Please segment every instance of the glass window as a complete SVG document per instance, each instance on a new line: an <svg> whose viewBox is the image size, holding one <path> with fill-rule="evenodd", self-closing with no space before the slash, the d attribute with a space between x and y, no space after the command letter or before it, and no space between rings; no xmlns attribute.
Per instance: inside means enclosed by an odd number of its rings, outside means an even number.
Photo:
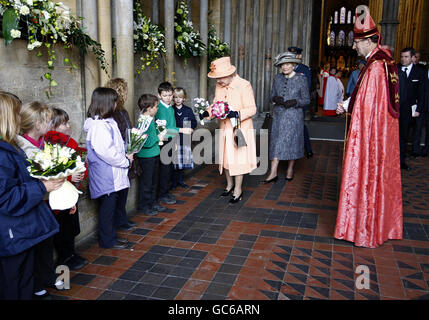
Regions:
<svg viewBox="0 0 429 320"><path fill-rule="evenodd" d="M353 46L354 36L354 32L352 31L350 31L348 37L348 46L351 47Z"/></svg>
<svg viewBox="0 0 429 320"><path fill-rule="evenodd" d="M342 30L339 32L337 45L340 46L344 46L345 44L345 40L346 36L344 31Z"/></svg>
<svg viewBox="0 0 429 320"><path fill-rule="evenodd" d="M345 24L346 20L346 8L344 7L343 6L340 10L340 24Z"/></svg>
<svg viewBox="0 0 429 320"><path fill-rule="evenodd" d="M330 34L330 44L331 46L335 46L336 35L334 31L333 30Z"/></svg>

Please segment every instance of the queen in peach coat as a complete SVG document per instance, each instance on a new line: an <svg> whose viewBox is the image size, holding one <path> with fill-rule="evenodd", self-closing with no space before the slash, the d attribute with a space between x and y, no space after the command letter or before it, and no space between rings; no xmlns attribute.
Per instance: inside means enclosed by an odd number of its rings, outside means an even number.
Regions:
<svg viewBox="0 0 429 320"><path fill-rule="evenodd" d="M251 84L247 80L243 79L236 74L236 68L230 64L230 57L223 57L212 62L211 67L211 71L208 75L209 78L215 78L217 82L213 103L220 101L227 102L231 110L238 116L241 123L241 130L244 136L247 146L237 147L234 143L234 128L230 118L220 121L218 153L218 159L220 175L224 170L227 180L227 187L222 196L229 196L233 191L232 203L242 200L242 191L241 187L244 174L248 174L257 168L256 147L252 118L256 113L256 105L253 90ZM207 111L211 116L211 107ZM233 177L236 179L234 184Z"/></svg>

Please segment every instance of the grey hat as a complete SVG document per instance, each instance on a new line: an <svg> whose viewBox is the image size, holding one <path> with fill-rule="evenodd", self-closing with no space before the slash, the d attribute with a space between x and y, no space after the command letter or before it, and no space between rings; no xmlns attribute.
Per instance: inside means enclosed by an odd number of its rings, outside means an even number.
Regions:
<svg viewBox="0 0 429 320"><path fill-rule="evenodd" d="M287 63L294 63L298 64L302 63L302 59L297 58L295 53L287 51L285 52L280 54L276 56L274 60L274 64L276 67L280 67L282 64Z"/></svg>

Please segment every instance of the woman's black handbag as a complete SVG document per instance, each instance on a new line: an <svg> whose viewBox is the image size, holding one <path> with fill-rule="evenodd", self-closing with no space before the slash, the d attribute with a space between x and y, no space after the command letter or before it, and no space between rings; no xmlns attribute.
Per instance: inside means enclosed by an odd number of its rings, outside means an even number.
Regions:
<svg viewBox="0 0 429 320"><path fill-rule="evenodd" d="M239 148L247 146L244 135L241 130L240 127L241 127L240 112L239 113L239 117L237 120L237 124L234 130L234 142L236 147Z"/></svg>
<svg viewBox="0 0 429 320"><path fill-rule="evenodd" d="M264 121L261 128L262 129L270 130L271 128L272 121L272 117L270 113L268 112L265 117Z"/></svg>

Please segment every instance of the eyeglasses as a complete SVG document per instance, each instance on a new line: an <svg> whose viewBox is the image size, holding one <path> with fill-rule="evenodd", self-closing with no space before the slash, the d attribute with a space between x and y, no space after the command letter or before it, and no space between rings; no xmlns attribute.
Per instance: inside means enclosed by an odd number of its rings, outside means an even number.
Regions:
<svg viewBox="0 0 429 320"><path fill-rule="evenodd" d="M362 39L358 41L354 40L353 43L353 45L357 45L357 44L366 40L368 39Z"/></svg>

